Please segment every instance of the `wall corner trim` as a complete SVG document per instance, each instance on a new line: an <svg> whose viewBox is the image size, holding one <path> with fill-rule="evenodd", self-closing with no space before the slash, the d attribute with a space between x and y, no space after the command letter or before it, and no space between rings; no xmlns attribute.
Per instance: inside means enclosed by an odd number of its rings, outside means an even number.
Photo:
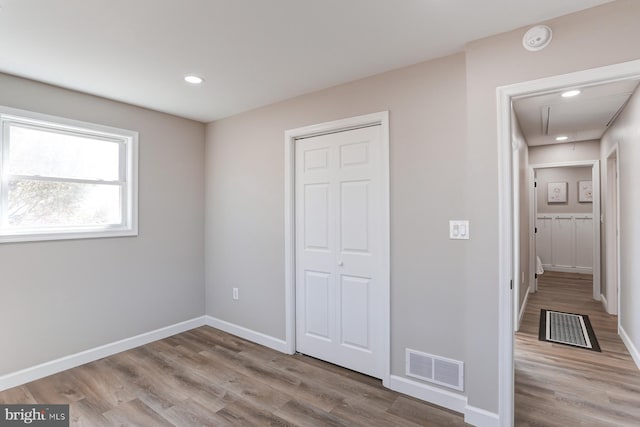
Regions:
<svg viewBox="0 0 640 427"><path fill-rule="evenodd" d="M159 340L205 325L205 315L164 327L83 351L17 371L0 376L0 391L6 390L51 375L88 363Z"/></svg>
<svg viewBox="0 0 640 427"><path fill-rule="evenodd" d="M623 342L627 348L639 370L640 368L640 352L622 326L620 324L619 329L619 334Z"/></svg>
<svg viewBox="0 0 640 427"><path fill-rule="evenodd" d="M464 421L469 424L479 427L500 427L500 422L499 415L495 413L479 408L467 405L464 412Z"/></svg>
<svg viewBox="0 0 640 427"><path fill-rule="evenodd" d="M270 348L283 353L289 354L293 354L290 350L289 346L285 340L279 339L241 326L210 316L206 314L204 323L209 326L250 341Z"/></svg>

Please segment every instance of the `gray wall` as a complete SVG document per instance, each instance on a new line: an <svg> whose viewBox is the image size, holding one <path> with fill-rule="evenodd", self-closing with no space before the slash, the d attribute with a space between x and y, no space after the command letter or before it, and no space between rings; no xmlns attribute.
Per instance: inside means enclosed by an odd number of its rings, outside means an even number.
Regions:
<svg viewBox="0 0 640 427"><path fill-rule="evenodd" d="M0 319L7 329L3 338L13 346L2 355L0 374L200 315L204 311L202 276L202 184L206 182L206 313L278 338L284 338L283 208L283 131L290 128L382 110L391 110L392 352L392 373L402 375L405 346L465 361L465 389L470 405L496 413L498 408L498 227L496 87L640 58L640 44L628 42L640 39L640 1L622 0L546 22L555 32L550 47L535 53L525 51L520 43L526 27L468 44L465 52L289 100L211 124L206 133L207 175L203 180L203 126L190 121L7 76L0 76L0 104L140 130L140 237L127 238L0 245L3 296ZM630 302L637 296L638 269L632 263L640 236L630 213L640 206L628 183L626 202L623 279ZM452 241L447 238L447 221L452 218L471 219L471 241ZM639 181L629 163L639 155L640 145L624 142L626 183ZM636 342L640 341L637 312L623 325ZM240 301L231 301L231 287L240 287ZM631 123L631 108L619 123ZM15 304L11 301L29 301L29 306Z"/></svg>
<svg viewBox="0 0 640 427"><path fill-rule="evenodd" d="M199 316L204 314L203 226L204 222L204 125L199 123L11 76L0 74L0 105L139 131L139 236L115 238L0 244L0 322L3 326L2 353L0 360L0 375Z"/></svg>
<svg viewBox="0 0 640 427"><path fill-rule="evenodd" d="M404 352L406 347L460 360L465 359L464 264L465 242L448 239L448 219L461 219L464 204L466 115L464 54L458 54L307 95L216 122L208 126L206 155L207 169L206 271L207 291L207 314L281 339L285 338L284 307L284 133L286 129L385 110L390 110L391 262L392 374L404 375ZM231 301L233 286L240 287L240 301ZM471 236L476 231L471 223Z"/></svg>
<svg viewBox="0 0 640 427"><path fill-rule="evenodd" d="M466 194L466 215L473 225L464 268L467 273L466 288L464 292L466 319L466 334L464 338L467 349L465 370L467 391L470 405L497 412L498 408L498 313L498 180L496 87L640 58L640 44L628 42L640 38L640 25L636 24L640 12L640 1L622 0L545 22L554 30L553 42L543 51L532 53L522 48L522 37L528 28L524 28L471 43L466 48L467 80L467 141L465 150L467 158L466 187L475 190Z"/></svg>
<svg viewBox="0 0 640 427"><path fill-rule="evenodd" d="M536 175L538 184L537 189L537 213L593 213L593 203L578 202L578 181L588 181L592 180L592 166L586 166L584 167L562 167L538 169ZM567 182L567 203L548 203L548 183L552 182Z"/></svg>
<svg viewBox="0 0 640 427"><path fill-rule="evenodd" d="M637 187L640 180L640 109L640 93L637 89L630 101L616 121L603 137L602 142L602 165L603 215L607 196L607 165L606 158L612 148L618 143L619 180L620 232L620 300L619 315L621 326L630 339L636 349L640 349L640 262L640 224L637 219L640 211L640 193Z"/></svg>
<svg viewBox="0 0 640 427"><path fill-rule="evenodd" d="M408 347L465 361L465 389L470 405L494 412L498 412L498 183L496 87L640 58L640 45L627 42L640 38L636 17L640 15L640 2L624 0L546 22L554 29L554 42L545 50L534 53L522 49L522 37L527 27L467 44L465 53L409 67L289 100L210 124L207 129L207 185L206 254L207 314L279 338L284 338L283 205L283 134L286 129L387 109L391 111L392 374L403 375L403 350ZM450 241L447 237L447 219L464 218L471 220L471 241ZM231 301L231 287L241 287L241 301Z"/></svg>
<svg viewBox="0 0 640 427"><path fill-rule="evenodd" d="M533 165L562 162L600 160L600 140L593 140L571 143L564 143L540 146L535 146L529 147L529 163Z"/></svg>

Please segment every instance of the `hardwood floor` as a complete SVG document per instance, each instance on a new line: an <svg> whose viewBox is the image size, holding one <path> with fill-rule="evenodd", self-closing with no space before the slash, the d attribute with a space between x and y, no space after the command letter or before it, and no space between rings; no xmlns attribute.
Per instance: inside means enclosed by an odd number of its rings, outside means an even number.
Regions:
<svg viewBox="0 0 640 427"><path fill-rule="evenodd" d="M538 280L538 292L530 295L520 330L515 336L515 409L517 426L640 426L640 372L617 333L617 317L606 314L600 302L592 299L592 275L545 272ZM601 348L601 353L538 340L539 317L541 308L588 315Z"/></svg>
<svg viewBox="0 0 640 427"><path fill-rule="evenodd" d="M202 327L17 387L0 393L0 403L70 403L71 426L246 426L283 425L296 426L466 426L461 415L385 389L378 380L302 355L288 356L208 327Z"/></svg>

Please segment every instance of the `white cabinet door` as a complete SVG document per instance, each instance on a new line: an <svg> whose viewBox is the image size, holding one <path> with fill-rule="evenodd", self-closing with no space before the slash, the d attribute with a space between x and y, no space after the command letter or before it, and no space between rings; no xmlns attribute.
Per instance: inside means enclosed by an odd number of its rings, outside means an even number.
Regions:
<svg viewBox="0 0 640 427"><path fill-rule="evenodd" d="M576 255L575 265L577 268L590 269L593 267L593 219L588 217L576 217L575 221Z"/></svg>
<svg viewBox="0 0 640 427"><path fill-rule="evenodd" d="M537 228L536 239L536 253L540 258L543 265L551 265L552 231L552 219L547 217L543 218L538 218L536 224Z"/></svg>
<svg viewBox="0 0 640 427"><path fill-rule="evenodd" d="M552 220L552 265L562 267L575 267L574 258L574 223L571 217L560 217Z"/></svg>
<svg viewBox="0 0 640 427"><path fill-rule="evenodd" d="M383 325L381 315L383 304L389 304L382 291L380 274L382 239L381 215L383 190L382 183L380 126L363 128L303 139L296 141L295 195L296 217L296 350L302 353L379 378L383 375L382 354Z"/></svg>
<svg viewBox="0 0 640 427"><path fill-rule="evenodd" d="M592 215L588 214L559 214L552 216L539 216L536 221L538 231L536 235L536 253L541 259L543 265L546 269L571 272L591 272L593 268L593 245L594 225Z"/></svg>

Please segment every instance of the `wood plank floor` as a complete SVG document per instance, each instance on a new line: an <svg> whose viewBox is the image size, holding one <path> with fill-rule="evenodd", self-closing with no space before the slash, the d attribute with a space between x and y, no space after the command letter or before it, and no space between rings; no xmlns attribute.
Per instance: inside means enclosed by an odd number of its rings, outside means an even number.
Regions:
<svg viewBox="0 0 640 427"><path fill-rule="evenodd" d="M304 426L466 426L461 415L383 388L379 380L301 355L289 356L208 327L202 327L166 339L115 355L42 379L0 393L0 403L70 403L71 425L78 426L250 426L279 425Z"/></svg>
<svg viewBox="0 0 640 427"><path fill-rule="evenodd" d="M617 317L606 314L600 302L592 299L592 275L546 272L539 279L538 293L530 294L520 331L516 333L515 346L515 413L517 426L640 426L640 373L617 333ZM538 340L539 317L541 308L588 315L601 348L601 353Z"/></svg>

